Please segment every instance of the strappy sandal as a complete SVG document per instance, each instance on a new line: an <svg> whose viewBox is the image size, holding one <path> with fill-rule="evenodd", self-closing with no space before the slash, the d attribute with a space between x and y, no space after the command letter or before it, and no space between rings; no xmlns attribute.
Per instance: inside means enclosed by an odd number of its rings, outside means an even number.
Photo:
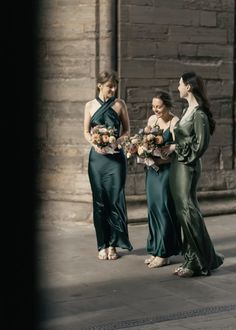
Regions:
<svg viewBox="0 0 236 330"><path fill-rule="evenodd" d="M155 259L155 256L152 256L150 257L146 259L145 258L144 264L148 265L149 264Z"/></svg>
<svg viewBox="0 0 236 330"><path fill-rule="evenodd" d="M155 257L153 261L150 263L149 263L148 267L151 268L157 268L169 265L170 263L169 259L167 258L163 258L156 256L158 257Z"/></svg>
<svg viewBox="0 0 236 330"><path fill-rule="evenodd" d="M108 260L115 260L119 258L120 257L116 251L116 248L114 247L109 247L108 250Z"/></svg>
<svg viewBox="0 0 236 330"><path fill-rule="evenodd" d="M178 275L178 272L182 270L183 268L183 266L180 266L176 268L173 273L174 275Z"/></svg>
<svg viewBox="0 0 236 330"><path fill-rule="evenodd" d="M186 277L184 278L189 277L193 277L194 275L194 271L190 270L192 269L185 268L181 268L178 272L177 276L178 275L180 277Z"/></svg>
<svg viewBox="0 0 236 330"><path fill-rule="evenodd" d="M101 260L107 260L108 258L108 256L107 249L101 249L98 254L98 259Z"/></svg>

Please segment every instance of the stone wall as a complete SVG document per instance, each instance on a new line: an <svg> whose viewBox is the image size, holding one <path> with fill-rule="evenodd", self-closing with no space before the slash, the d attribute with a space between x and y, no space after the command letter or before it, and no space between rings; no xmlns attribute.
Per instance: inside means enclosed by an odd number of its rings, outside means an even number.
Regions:
<svg viewBox="0 0 236 330"><path fill-rule="evenodd" d="M235 154L235 133L233 129L235 114L234 101L233 96L234 62L234 1L191 1L181 0L177 1L163 0L154 1L150 0L129 1L121 0L119 4L119 72L121 80L121 96L127 101L131 122L132 132L137 131L138 127L143 127L151 113L151 101L157 88L167 89L172 95L175 102L175 113L179 115L183 105L180 101L177 89L179 78L184 71L194 70L201 75L205 80L212 107L212 111L217 122L217 127L209 148L203 158L203 171L199 187L199 191L236 189L234 158ZM129 194L135 195L144 193L144 177L142 165L136 165L134 161L130 161L130 170L127 189Z"/></svg>
<svg viewBox="0 0 236 330"><path fill-rule="evenodd" d="M85 103L95 96L96 74L103 69L117 69L120 80L119 95L127 101L131 122L132 132L143 126L150 114L151 100L157 88L163 88L170 91L175 101L175 110L178 115L182 105L178 98L177 87L178 79L184 70L195 69L206 81L214 115L217 121L217 129L202 163L204 169L198 190L207 191L232 190L236 188L234 160L235 150L233 123L234 118L233 111L233 91L234 1L224 0L213 1L127 0L41 0L38 9L38 29L35 37L38 45L38 89L37 148L37 193L41 201L40 218L49 218L53 220L72 220L76 221L91 220L92 209L91 202L91 192L87 174L87 166L89 147L83 136L83 115ZM130 160L126 189L128 200L132 203L139 194L145 202L144 177L143 167Z"/></svg>
<svg viewBox="0 0 236 330"><path fill-rule="evenodd" d="M95 0L57 0L45 0L40 2L38 27L36 37L38 41L38 83L39 89L38 98L39 103L37 136L38 144L38 172L37 193L43 201L41 211L53 216L57 219L72 219L87 218L90 210L82 204L76 206L75 201L80 200L80 195L91 194L87 176L87 156L90 148L83 136L83 124L84 106L87 101L95 97L97 61L97 5Z"/></svg>

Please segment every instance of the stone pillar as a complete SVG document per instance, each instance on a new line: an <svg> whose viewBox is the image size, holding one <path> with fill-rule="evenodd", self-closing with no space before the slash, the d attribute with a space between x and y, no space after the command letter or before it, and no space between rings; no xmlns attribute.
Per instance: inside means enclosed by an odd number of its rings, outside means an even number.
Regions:
<svg viewBox="0 0 236 330"><path fill-rule="evenodd" d="M92 205L91 190L87 173L88 157L90 146L83 136L83 120L85 103L95 97L96 89L96 76L100 70L116 70L116 0L42 0L38 5L38 28L35 36L38 47L38 52L37 56L38 64L37 76L39 89L38 97L37 136L37 194L42 203L38 211L40 220L47 219L51 221L92 221Z"/></svg>
<svg viewBox="0 0 236 330"><path fill-rule="evenodd" d="M99 0L98 13L98 40L97 44L98 54L97 63L98 61L97 73L105 70L110 71L117 71L117 0Z"/></svg>

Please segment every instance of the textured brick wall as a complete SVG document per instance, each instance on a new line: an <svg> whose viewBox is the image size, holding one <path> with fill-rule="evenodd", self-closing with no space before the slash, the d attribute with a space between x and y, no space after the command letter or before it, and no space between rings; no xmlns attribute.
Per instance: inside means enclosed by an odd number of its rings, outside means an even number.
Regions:
<svg viewBox="0 0 236 330"><path fill-rule="evenodd" d="M132 128L132 132L143 126L151 112L151 101L156 89L161 88L168 90L173 96L175 103L175 113L179 115L182 107L177 90L178 80L183 72L189 70L195 70L205 79L212 106L212 110L217 123L216 132L211 141L210 147L203 158L203 173L198 190L220 190L236 188L235 173L233 166L233 62L234 35L233 31L234 23L234 1L192 1L148 0L130 1L120 0L119 5L119 71L121 79L121 96L126 99L128 105ZM144 194L144 177L142 165L136 165L134 161L130 161L130 174L128 178L127 189L128 194Z"/></svg>

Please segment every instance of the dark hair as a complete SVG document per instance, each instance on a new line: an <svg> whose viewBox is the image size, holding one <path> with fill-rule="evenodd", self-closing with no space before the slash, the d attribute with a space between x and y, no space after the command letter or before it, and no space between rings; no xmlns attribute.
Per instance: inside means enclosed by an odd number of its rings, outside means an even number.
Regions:
<svg viewBox="0 0 236 330"><path fill-rule="evenodd" d="M97 84L103 84L109 81L113 83L115 85L119 84L118 83L118 80L116 76L116 73L114 72L110 72L104 71L100 73L99 74L97 78Z"/></svg>
<svg viewBox="0 0 236 330"><path fill-rule="evenodd" d="M169 109L173 107L173 105L171 97L168 92L162 90L158 90L153 98L157 98L162 100L163 104Z"/></svg>
<svg viewBox="0 0 236 330"><path fill-rule="evenodd" d="M208 118L210 130L210 134L212 135L215 129L215 121L213 118L212 112L210 110L210 106L206 91L206 90L202 77L198 75L194 72L187 72L182 75L182 79L185 85L190 85L192 94L193 94L199 105L202 111L204 111Z"/></svg>

